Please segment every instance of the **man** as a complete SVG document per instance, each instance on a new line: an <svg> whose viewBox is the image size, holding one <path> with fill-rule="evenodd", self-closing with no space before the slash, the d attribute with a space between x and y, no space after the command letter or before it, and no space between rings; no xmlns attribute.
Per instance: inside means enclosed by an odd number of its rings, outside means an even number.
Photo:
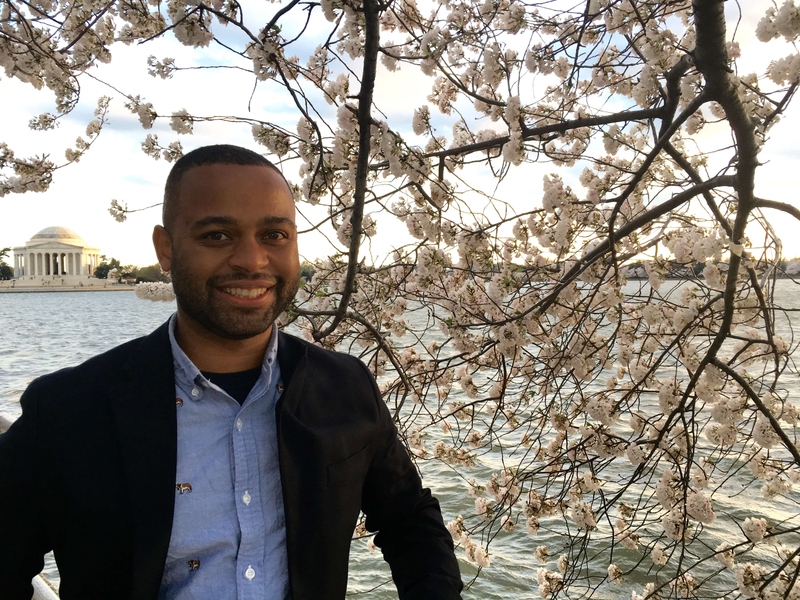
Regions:
<svg viewBox="0 0 800 600"><path fill-rule="evenodd" d="M300 282L294 202L282 174L260 155L234 146L209 146L192 151L175 164L167 180L162 225L155 228L153 239L160 266L171 273L178 304L177 313L151 335L129 342L80 365L35 380L22 396L23 414L0 439L0 599L30 599L30 579L41 570L43 553L53 549L61 573L61 600L124 599L342 599L345 594L350 540L360 509L388 561L401 599L457 599L462 586L449 532L444 528L438 504L422 487L373 380L360 360L321 349L277 330L273 322L293 298Z"/></svg>

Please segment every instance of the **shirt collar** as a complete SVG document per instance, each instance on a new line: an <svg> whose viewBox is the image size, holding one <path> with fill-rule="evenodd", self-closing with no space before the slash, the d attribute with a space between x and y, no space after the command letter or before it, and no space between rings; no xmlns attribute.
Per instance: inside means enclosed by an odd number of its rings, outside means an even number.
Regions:
<svg viewBox="0 0 800 600"><path fill-rule="evenodd" d="M177 312L170 317L168 330L174 365L175 376L177 384L189 387L197 385L203 388L212 386L216 388L215 384L206 379L180 347L176 339L175 334L177 323ZM277 323L273 323L272 333L264 356L261 379L266 377L266 381L271 381L273 372L277 366L278 340L278 328ZM200 400L201 394L189 396L194 400Z"/></svg>

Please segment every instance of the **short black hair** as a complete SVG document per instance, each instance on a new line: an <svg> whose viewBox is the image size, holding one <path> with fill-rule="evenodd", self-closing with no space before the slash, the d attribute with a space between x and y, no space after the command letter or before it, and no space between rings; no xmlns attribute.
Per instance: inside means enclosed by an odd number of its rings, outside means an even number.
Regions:
<svg viewBox="0 0 800 600"><path fill-rule="evenodd" d="M246 166L263 166L271 168L279 174L291 191L291 188L280 170L271 162L263 156L251 150L239 146L224 144L199 147L181 157L173 166L166 180L162 210L162 222L167 232L171 231L174 220L180 192L180 185L183 174L189 170L196 167L217 164L230 164Z"/></svg>

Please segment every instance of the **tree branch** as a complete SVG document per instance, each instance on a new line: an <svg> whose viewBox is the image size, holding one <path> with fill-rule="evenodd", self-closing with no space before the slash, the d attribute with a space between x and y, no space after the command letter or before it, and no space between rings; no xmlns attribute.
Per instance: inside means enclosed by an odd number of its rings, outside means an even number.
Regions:
<svg viewBox="0 0 800 600"><path fill-rule="evenodd" d="M758 198L754 198L754 207L759 208L768 208L782 211L794 217L795 219L800 220L800 209L787 203Z"/></svg>
<svg viewBox="0 0 800 600"><path fill-rule="evenodd" d="M758 409L769 421L773 429L794 459L796 465L800 466L800 452L798 449L780 425L778 421L745 379L731 367L717 358L711 358L710 363L724 372L735 381L742 388Z"/></svg>
<svg viewBox="0 0 800 600"><path fill-rule="evenodd" d="M364 58L361 87L358 98L359 149L356 167L355 185L351 218L351 234L346 279L336 314L328 327L321 331L315 331L313 335L316 340L322 339L333 332L346 314L350 299L355 288L355 278L358 268L358 259L361 240L363 213L369 168L371 129L372 120L371 115L372 100L376 74L380 31L380 9L377 0L364 0L365 36Z"/></svg>

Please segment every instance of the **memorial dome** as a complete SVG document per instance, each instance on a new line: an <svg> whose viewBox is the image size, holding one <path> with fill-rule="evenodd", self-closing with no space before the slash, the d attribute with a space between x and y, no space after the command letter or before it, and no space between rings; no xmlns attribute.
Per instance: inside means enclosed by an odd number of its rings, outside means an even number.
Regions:
<svg viewBox="0 0 800 600"><path fill-rule="evenodd" d="M65 227L55 226L51 226L43 229L34 235L30 240L69 240L82 242L83 240L80 236L73 231Z"/></svg>

